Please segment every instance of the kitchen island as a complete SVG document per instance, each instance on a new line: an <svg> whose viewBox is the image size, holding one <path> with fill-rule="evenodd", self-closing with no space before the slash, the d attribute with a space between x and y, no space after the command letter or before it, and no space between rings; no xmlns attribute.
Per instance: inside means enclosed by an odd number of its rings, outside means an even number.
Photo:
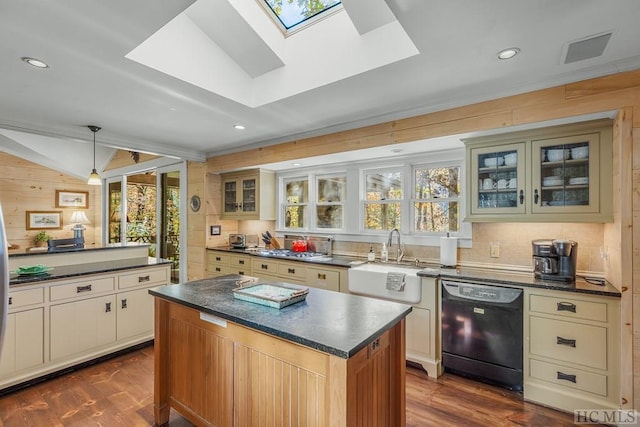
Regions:
<svg viewBox="0 0 640 427"><path fill-rule="evenodd" d="M280 309L234 299L232 290L244 276L229 275L179 285L158 287L149 291L155 298L156 321L154 407L156 425L168 423L171 406L197 425L267 425L326 426L405 426L405 318L412 309L407 305L311 288L305 301Z"/></svg>

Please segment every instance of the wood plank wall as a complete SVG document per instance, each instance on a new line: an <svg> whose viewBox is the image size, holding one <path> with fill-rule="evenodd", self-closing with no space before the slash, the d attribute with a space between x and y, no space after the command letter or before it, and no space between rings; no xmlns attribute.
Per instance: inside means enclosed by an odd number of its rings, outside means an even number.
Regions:
<svg viewBox="0 0 640 427"><path fill-rule="evenodd" d="M609 250L609 258L605 266L605 275L617 288L623 290L622 303L622 407L640 409L640 70L636 70L479 103L356 129L213 157L207 160L207 172L214 174L223 171L269 163L407 142L468 132L483 131L601 112L617 111L614 169L615 223L605 226L604 239Z"/></svg>
<svg viewBox="0 0 640 427"><path fill-rule="evenodd" d="M85 212L91 224L86 226L85 239L87 245L99 244L101 237L100 215L101 207L100 189L86 184L86 182L34 163L0 151L0 196L9 243L20 246L20 251L34 246L33 238L39 230L26 230L26 210L57 211L63 211L63 230L47 230L48 234L54 238L73 238L71 215L77 209L69 208L56 208L56 190L83 191L89 192L89 207Z"/></svg>

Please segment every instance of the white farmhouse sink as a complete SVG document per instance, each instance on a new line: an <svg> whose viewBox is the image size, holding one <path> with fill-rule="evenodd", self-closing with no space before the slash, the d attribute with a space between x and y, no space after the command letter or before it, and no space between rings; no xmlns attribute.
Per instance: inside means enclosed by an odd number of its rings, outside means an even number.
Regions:
<svg viewBox="0 0 640 427"><path fill-rule="evenodd" d="M413 268L399 265L371 263L353 267L349 269L348 276L348 289L350 293L411 304L416 304L420 302L422 297L421 292L421 278L417 276L418 268ZM406 273L405 282L405 286L403 291L398 291L388 290L386 287L388 272Z"/></svg>

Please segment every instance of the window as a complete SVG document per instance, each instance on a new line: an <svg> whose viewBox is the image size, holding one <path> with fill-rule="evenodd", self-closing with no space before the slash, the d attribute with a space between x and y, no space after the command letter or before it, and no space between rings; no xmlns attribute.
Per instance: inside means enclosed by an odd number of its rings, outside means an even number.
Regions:
<svg viewBox="0 0 640 427"><path fill-rule="evenodd" d="M403 194L403 175L401 170L388 170L384 171L364 171L364 188L365 192L363 201L364 207L364 222L363 226L364 230L390 230L394 228L401 229L401 223L402 206Z"/></svg>
<svg viewBox="0 0 640 427"><path fill-rule="evenodd" d="M336 10L342 3L338 0L264 0L260 0L272 14L280 25L287 31L304 23L309 23L316 18L330 10Z"/></svg>
<svg viewBox="0 0 640 427"><path fill-rule="evenodd" d="M458 201L461 192L460 173L460 166L444 166L440 167L428 166L419 166L414 168L414 186L415 190L413 204L414 230L419 233L435 233L458 232L460 227L460 205Z"/></svg>
<svg viewBox="0 0 640 427"><path fill-rule="evenodd" d="M323 176L317 178L316 217L316 225L318 229L344 229L344 205L346 197L346 176Z"/></svg>
<svg viewBox="0 0 640 427"><path fill-rule="evenodd" d="M284 227L291 229L303 229L307 227L307 213L309 198L308 178L304 177L302 178L291 178L284 181L284 190L285 194L284 209Z"/></svg>

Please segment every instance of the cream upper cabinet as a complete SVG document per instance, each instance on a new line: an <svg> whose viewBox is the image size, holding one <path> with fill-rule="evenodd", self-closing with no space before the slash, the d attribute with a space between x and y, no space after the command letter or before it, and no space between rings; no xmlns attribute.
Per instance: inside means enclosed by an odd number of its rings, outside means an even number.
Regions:
<svg viewBox="0 0 640 427"><path fill-rule="evenodd" d="M470 139L464 141L467 148L467 213L466 220L475 222L522 221L539 222L612 222L611 202L612 198L612 130L610 120L598 121L495 136Z"/></svg>
<svg viewBox="0 0 640 427"><path fill-rule="evenodd" d="M221 175L222 193L222 219L265 220L275 220L275 175L272 171L258 170L250 170L248 171L236 172Z"/></svg>

